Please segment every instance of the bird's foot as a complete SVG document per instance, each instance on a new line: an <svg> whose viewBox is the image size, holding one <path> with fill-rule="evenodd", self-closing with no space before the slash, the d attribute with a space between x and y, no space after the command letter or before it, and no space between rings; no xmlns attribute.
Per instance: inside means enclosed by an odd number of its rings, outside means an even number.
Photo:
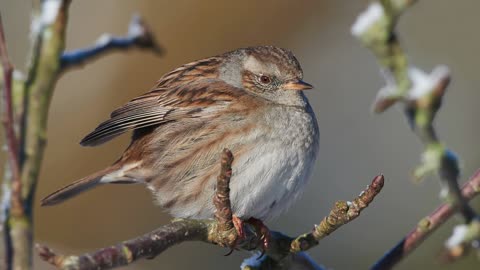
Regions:
<svg viewBox="0 0 480 270"><path fill-rule="evenodd" d="M266 225L260 220L252 217L245 221L238 217L234 215L232 217L232 221L237 232L238 237L236 241L235 246L242 240L246 239L245 226L244 228L245 223L249 224L255 228L256 232L260 234L261 246L262 253L259 258L262 258L268 248L271 237L270 231Z"/></svg>
<svg viewBox="0 0 480 270"><path fill-rule="evenodd" d="M244 221L238 217L234 215L232 217L232 221L237 232L238 238L239 239L245 239L246 237L245 231L244 228Z"/></svg>
<svg viewBox="0 0 480 270"><path fill-rule="evenodd" d="M246 237L246 235L244 229L244 221L235 215L232 216L232 221L235 228L237 232L237 237L234 242L234 244L230 247L230 251L226 254L223 256L228 256L232 254L235 249L237 249L237 246L240 241L245 239Z"/></svg>
<svg viewBox="0 0 480 270"><path fill-rule="evenodd" d="M256 231L260 233L261 237L260 239L262 242L262 252L259 258L262 258L265 253L269 247L269 243L271 239L271 236L270 231L266 225L260 220L252 217L245 222L256 228Z"/></svg>

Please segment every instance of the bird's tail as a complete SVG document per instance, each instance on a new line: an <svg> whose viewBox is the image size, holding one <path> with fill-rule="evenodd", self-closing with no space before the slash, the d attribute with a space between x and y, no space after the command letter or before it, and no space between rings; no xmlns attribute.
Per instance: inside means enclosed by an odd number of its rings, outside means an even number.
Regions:
<svg viewBox="0 0 480 270"><path fill-rule="evenodd" d="M105 169L92 174L74 182L56 191L44 198L41 202L41 206L49 206L57 204L80 194L86 191L94 188L100 185L108 183L131 183L136 182L132 179L128 179L124 177L119 177L120 175L116 172L120 171L122 166L117 165L119 164L115 164Z"/></svg>

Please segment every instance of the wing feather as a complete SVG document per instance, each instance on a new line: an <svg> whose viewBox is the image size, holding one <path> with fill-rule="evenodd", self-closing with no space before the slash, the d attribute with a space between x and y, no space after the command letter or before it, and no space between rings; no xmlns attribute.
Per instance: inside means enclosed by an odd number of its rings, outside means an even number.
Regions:
<svg viewBox="0 0 480 270"><path fill-rule="evenodd" d="M217 79L204 79L195 83L169 88L156 89L134 99L111 113L110 119L102 123L93 131L86 136L80 143L82 146L95 146L104 143L121 134L127 131L157 125L187 117L199 117L203 114L207 114L216 110L211 110L212 107L225 107L243 91ZM208 107L210 110L203 110Z"/></svg>

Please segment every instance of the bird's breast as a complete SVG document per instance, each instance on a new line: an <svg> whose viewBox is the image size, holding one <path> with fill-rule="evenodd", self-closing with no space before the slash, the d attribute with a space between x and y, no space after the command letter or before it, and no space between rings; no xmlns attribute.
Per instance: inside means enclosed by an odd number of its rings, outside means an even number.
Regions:
<svg viewBox="0 0 480 270"><path fill-rule="evenodd" d="M263 136L258 137L248 156L240 156L237 160L233 169L232 190L232 201L234 210L239 216L259 218L263 220L276 217L293 203L303 191L312 170L318 151L319 133L315 115L309 106L305 109L295 107L280 106L269 109L259 121L259 125L266 128Z"/></svg>

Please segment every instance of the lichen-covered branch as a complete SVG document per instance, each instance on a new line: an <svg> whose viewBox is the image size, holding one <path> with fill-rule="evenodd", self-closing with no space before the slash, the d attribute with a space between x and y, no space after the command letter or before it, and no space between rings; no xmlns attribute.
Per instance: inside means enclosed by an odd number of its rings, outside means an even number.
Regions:
<svg viewBox="0 0 480 270"><path fill-rule="evenodd" d="M457 206L466 223L470 224L477 216L474 210L462 196L458 182L460 173L459 162L455 154L441 142L433 125L436 114L440 108L445 93L450 80L450 74L448 68L444 66L437 66L429 75L408 63L406 55L400 44L395 29L399 16L409 7L414 4L417 0L379 0L370 4L367 10L360 15L352 28L352 34L358 38L366 47L370 49L377 59L382 69L386 84L379 92L373 105L373 110L378 113L383 112L394 104L399 103L403 105L407 120L412 130L418 137L424 146L421 163L413 172L414 179L420 181L428 174L437 173L441 181L443 188L441 194L448 202Z"/></svg>
<svg viewBox="0 0 480 270"><path fill-rule="evenodd" d="M299 236L292 241L291 246L291 252L305 251L313 246L317 245L320 240L332 233L341 226L349 222L359 216L361 211L367 207L381 190L384 184L384 178L382 174L374 178L369 186L356 198L352 201L337 201L330 214L323 219L320 224L313 229L310 233Z"/></svg>
<svg viewBox="0 0 480 270"><path fill-rule="evenodd" d="M383 270L390 269L410 253L417 247L433 232L450 218L458 209L450 204L446 203L437 208L430 214L421 220L413 230L408 233L406 237L399 242L396 246L389 251L378 261L372 266L371 270ZM462 194L466 200L470 200L480 194L480 169L471 178L462 188ZM450 247L448 247L452 252L457 251L462 251L457 248L465 248L461 237L458 242L452 243ZM463 254L452 254L451 252L450 256L459 256Z"/></svg>
<svg viewBox="0 0 480 270"><path fill-rule="evenodd" d="M3 116L8 148L8 160L12 161L6 167L2 187L2 224L6 254L0 258L5 258L5 269L30 269L32 264L33 247L32 208L34 195L41 167L46 140L46 131L49 106L57 80L64 69L77 63L85 62L95 55L121 47L125 49L131 47L144 48L159 52L159 48L154 39L152 34L138 16L133 19L127 37L112 38L110 45L103 47L99 43L95 53L87 53L93 49L68 53L64 53L65 41L65 35L68 19L68 10L71 0L44 0L34 2L32 29L32 51L30 55L27 75L24 79L19 72L14 72L6 55L5 39L1 28L0 51L2 55L2 70L1 79L6 90L3 94Z"/></svg>
<svg viewBox="0 0 480 270"><path fill-rule="evenodd" d="M248 250L256 249L262 241L259 229L247 224L244 239L238 239L239 235L232 223L232 214L229 197L229 183L231 175L231 164L234 158L229 150L224 150L221 161L221 169L217 182L216 192L213 199L216 208L215 219L200 220L188 219L177 219L166 225L154 231L137 238L106 248L78 256L65 256L56 254L46 246L37 245L37 250L43 259L60 269L91 270L111 269L115 267L129 264L141 258L153 258L174 245L188 241L199 241L232 248L235 243L237 248ZM259 261L257 254L254 259L247 259L242 265L242 269L268 269L287 270L293 264L301 264L307 269L323 269L306 255L303 252L317 245L322 238L330 234L338 228L359 216L360 212L368 206L383 187L384 180L383 176L377 176L367 188L356 198L351 202L340 201L336 203L329 215L309 233L293 238L278 232L270 231L271 237L265 255Z"/></svg>
<svg viewBox="0 0 480 270"><path fill-rule="evenodd" d="M156 41L153 34L148 26L142 19L140 16L136 15L132 17L126 36L120 37L116 37L109 34L105 34L99 38L97 42L93 46L86 48L64 52L61 57L61 69L64 71L74 67L80 67L84 65L88 62L90 62L106 53L112 52L118 50L126 50L135 48L151 50L157 54L161 55L164 51L164 50Z"/></svg>

